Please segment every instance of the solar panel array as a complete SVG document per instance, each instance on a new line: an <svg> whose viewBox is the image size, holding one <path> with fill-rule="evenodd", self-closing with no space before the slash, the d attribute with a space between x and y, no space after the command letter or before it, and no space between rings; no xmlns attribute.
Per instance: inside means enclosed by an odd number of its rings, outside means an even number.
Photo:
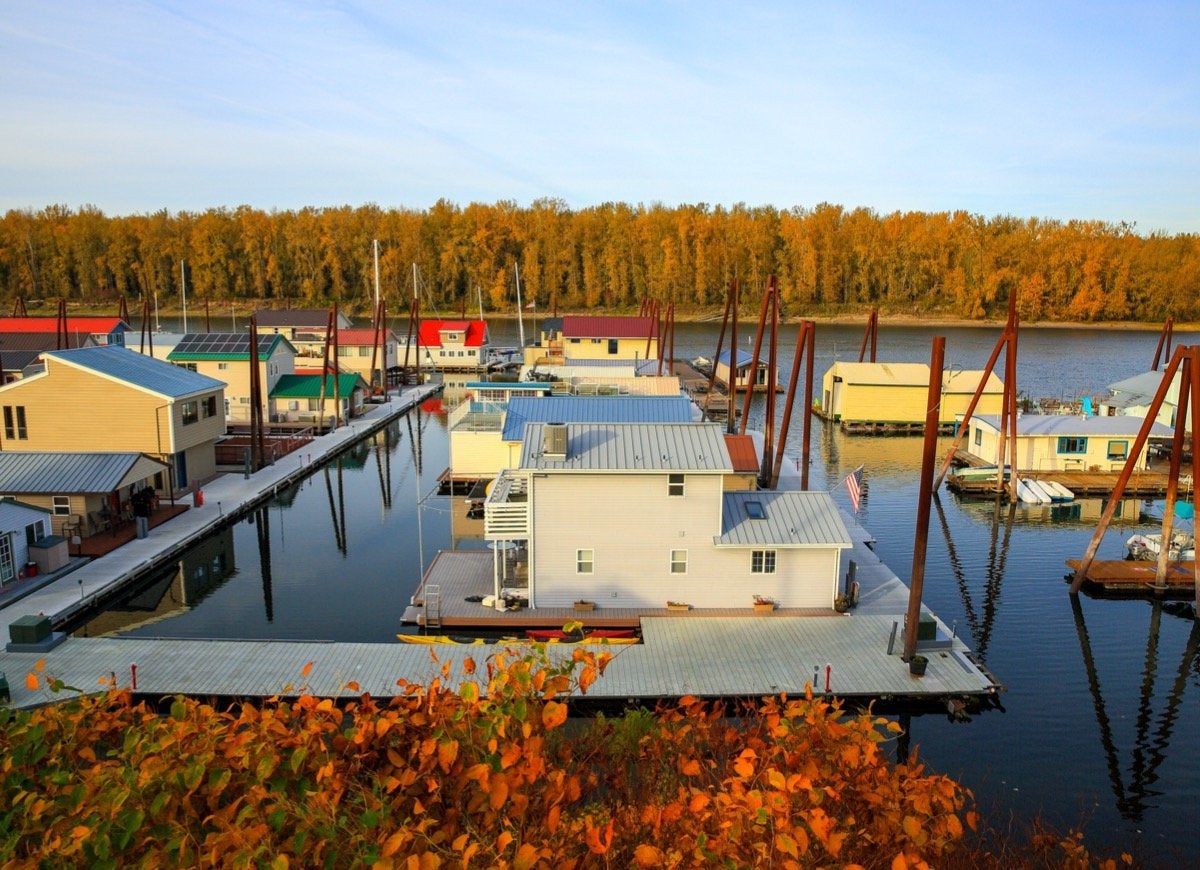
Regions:
<svg viewBox="0 0 1200 870"><path fill-rule="evenodd" d="M188 334L177 344L174 350L176 354L239 355L249 355L249 335L234 333L205 333L203 334ZM271 345L277 338L275 334L258 335L259 354L264 354L270 350Z"/></svg>

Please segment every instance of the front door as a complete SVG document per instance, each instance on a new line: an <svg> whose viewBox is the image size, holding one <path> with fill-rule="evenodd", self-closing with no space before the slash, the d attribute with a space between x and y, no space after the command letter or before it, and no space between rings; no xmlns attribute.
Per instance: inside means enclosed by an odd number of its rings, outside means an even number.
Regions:
<svg viewBox="0 0 1200 870"><path fill-rule="evenodd" d="M5 585L15 579L15 569L12 544L12 533L0 534L0 586Z"/></svg>
<svg viewBox="0 0 1200 870"><path fill-rule="evenodd" d="M174 455L177 481L176 482L176 487L182 490L187 488L188 478L186 464L186 454L182 451Z"/></svg>

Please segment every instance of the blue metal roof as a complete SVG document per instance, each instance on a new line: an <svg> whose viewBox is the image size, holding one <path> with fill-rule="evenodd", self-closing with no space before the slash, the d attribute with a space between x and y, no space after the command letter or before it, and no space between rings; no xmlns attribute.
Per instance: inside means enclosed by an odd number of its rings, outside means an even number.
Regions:
<svg viewBox="0 0 1200 870"><path fill-rule="evenodd" d="M119 346L110 345L45 352L44 356L105 375L169 398L178 398L226 387L224 382Z"/></svg>
<svg viewBox="0 0 1200 870"><path fill-rule="evenodd" d="M638 396L592 397L562 396L531 397L514 396L509 399L502 435L503 441L522 441L526 423L691 423L693 404L684 396Z"/></svg>
<svg viewBox="0 0 1200 870"><path fill-rule="evenodd" d="M750 364L754 357L750 352L739 349L737 353L737 367L740 368ZM729 360L729 350L723 350L716 358L717 362L728 366ZM765 361L760 360L760 365L766 365Z"/></svg>

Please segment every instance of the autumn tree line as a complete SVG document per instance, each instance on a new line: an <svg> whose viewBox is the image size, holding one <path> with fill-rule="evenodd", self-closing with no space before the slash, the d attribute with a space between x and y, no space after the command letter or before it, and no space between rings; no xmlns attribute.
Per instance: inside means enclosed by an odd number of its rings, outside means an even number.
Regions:
<svg viewBox="0 0 1200 870"><path fill-rule="evenodd" d="M754 300L774 273L787 316L826 316L878 308L885 313L984 319L1004 316L1012 293L1025 321L1200 321L1200 234L1139 234L1128 224L991 217L967 213L877 212L823 203L812 207L606 204L577 210L556 199L539 199L524 208L511 201L461 206L442 199L426 210L364 206L272 211L250 208L108 216L95 207L8 211L0 221L0 291L10 307L15 298L112 306L124 295L132 310L143 299L178 308L186 291L188 302L308 307L337 303L356 313L370 311L375 287L373 241L378 240L380 288L392 312L406 307L416 289L425 311L471 311L515 313L515 264L519 269L523 299L543 309L633 311L646 298L675 302L680 311L719 313L730 281L739 280L744 300Z"/></svg>

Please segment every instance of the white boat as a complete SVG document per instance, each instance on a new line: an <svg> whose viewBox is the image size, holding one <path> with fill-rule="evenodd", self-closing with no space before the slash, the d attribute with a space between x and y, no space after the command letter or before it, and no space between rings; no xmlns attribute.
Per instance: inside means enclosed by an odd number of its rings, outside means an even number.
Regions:
<svg viewBox="0 0 1200 870"><path fill-rule="evenodd" d="M1127 540L1126 545L1130 559L1156 561L1161 550L1162 533L1150 533L1148 534L1135 534ZM1194 534L1177 530L1172 535L1168 558L1173 561L1190 561L1195 559L1195 541Z"/></svg>
<svg viewBox="0 0 1200 870"><path fill-rule="evenodd" d="M1034 480L1018 478L1017 485L1017 490L1018 498L1023 502L1029 504L1047 504L1051 503L1051 497Z"/></svg>
<svg viewBox="0 0 1200 870"><path fill-rule="evenodd" d="M1068 502L1074 500L1074 493L1062 484L1052 480L1043 480L1038 482L1043 490L1050 496L1053 502Z"/></svg>

